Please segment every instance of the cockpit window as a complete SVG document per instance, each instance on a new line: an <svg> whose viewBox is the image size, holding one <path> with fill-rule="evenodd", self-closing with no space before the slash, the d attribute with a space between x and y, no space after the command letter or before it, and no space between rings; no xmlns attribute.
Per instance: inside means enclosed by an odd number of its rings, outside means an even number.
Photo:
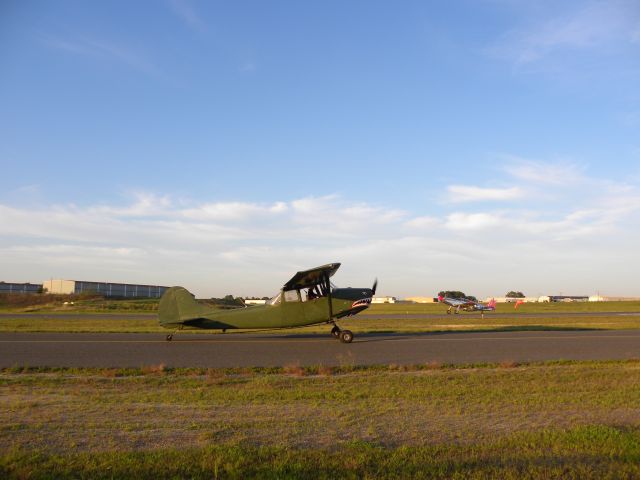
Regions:
<svg viewBox="0 0 640 480"><path fill-rule="evenodd" d="M284 296L285 302L298 302L300 301L299 294L297 290L289 290L284 292Z"/></svg>
<svg viewBox="0 0 640 480"><path fill-rule="evenodd" d="M304 295L305 301L308 301L313 300L319 298L323 296L318 287L319 286L314 286L309 288L308 287L306 294Z"/></svg>
<svg viewBox="0 0 640 480"><path fill-rule="evenodd" d="M281 294L280 292L265 303L267 303L267 305L276 305L280 304L281 300Z"/></svg>

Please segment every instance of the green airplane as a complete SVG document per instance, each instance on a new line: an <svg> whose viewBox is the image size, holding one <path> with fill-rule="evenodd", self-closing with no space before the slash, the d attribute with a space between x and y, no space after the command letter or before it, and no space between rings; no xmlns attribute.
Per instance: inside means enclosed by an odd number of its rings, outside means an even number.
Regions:
<svg viewBox="0 0 640 480"><path fill-rule="evenodd" d="M222 310L206 306L197 302L192 294L182 287L171 287L163 295L159 304L159 321L161 326L175 330L174 334L185 327L222 330L224 332L229 329L271 329L288 328L327 323L333 325L331 335L344 343L351 343L354 337L352 331L340 329L336 323L340 319L357 314L369 307L377 286L377 279L371 288L337 288L331 284L330 279L340 267L340 263L332 263L308 270L298 272L281 288L280 292L263 305L252 306L230 310ZM167 334L166 341L172 340L173 334Z"/></svg>

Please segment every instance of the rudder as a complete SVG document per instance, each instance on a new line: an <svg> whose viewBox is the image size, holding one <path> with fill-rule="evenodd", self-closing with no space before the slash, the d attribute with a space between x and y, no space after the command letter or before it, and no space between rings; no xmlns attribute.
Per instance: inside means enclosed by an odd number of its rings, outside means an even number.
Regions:
<svg viewBox="0 0 640 480"><path fill-rule="evenodd" d="M161 325L178 325L182 324L186 321L195 319L200 317L204 307L198 303L189 291L182 287L171 287L165 292L161 298L158 309L158 318Z"/></svg>

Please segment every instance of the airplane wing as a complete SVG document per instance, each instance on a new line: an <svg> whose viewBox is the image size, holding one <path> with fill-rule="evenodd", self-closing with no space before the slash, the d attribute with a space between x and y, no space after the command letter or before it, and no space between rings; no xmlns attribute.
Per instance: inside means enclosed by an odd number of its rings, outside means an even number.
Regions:
<svg viewBox="0 0 640 480"><path fill-rule="evenodd" d="M284 289L287 290L300 289L310 287L316 285L322 281L325 276L329 277L333 276L340 266L340 263L332 263L311 269L297 272L289 281L284 284Z"/></svg>
<svg viewBox="0 0 640 480"><path fill-rule="evenodd" d="M470 300L465 298L456 298L446 297L444 302L452 306L459 306L470 305L474 303Z"/></svg>

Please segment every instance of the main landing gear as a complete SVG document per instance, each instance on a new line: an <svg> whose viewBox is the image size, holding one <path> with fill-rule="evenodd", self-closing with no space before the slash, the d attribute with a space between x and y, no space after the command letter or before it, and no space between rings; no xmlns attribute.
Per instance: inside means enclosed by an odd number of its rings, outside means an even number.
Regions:
<svg viewBox="0 0 640 480"><path fill-rule="evenodd" d="M335 323L331 331L331 336L339 340L343 343L352 343L354 336L352 332L348 330L343 330L338 327Z"/></svg>

